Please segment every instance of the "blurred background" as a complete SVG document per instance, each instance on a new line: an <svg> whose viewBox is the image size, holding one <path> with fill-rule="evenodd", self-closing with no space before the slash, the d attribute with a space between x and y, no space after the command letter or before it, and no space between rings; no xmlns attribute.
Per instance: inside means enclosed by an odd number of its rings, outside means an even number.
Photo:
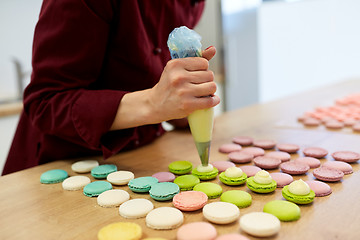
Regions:
<svg viewBox="0 0 360 240"><path fill-rule="evenodd" d="M269 0L265 1L257 0L207 0L205 11L200 22L195 30L203 37L203 48L212 45L216 46L218 52L215 58L210 62L210 68L214 71L220 97L222 101L220 105L216 107L216 114L257 103L267 102L300 92L353 78L360 78L360 0ZM16 127L21 106L22 92L30 80L31 68L31 58L33 31L40 11L42 0L0 0L0 124L0 172L2 170Z"/></svg>

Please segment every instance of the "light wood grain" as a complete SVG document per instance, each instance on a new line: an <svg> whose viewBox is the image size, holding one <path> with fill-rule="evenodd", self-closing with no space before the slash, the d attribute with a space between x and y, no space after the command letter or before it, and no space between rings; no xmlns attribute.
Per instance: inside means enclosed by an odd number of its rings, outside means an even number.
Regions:
<svg viewBox="0 0 360 240"><path fill-rule="evenodd" d="M40 175L45 171L58 168L66 170L71 176L76 175L71 169L71 164L77 160L65 160L47 164L9 175L0 178L1 197L0 202L1 215L0 222L0 239L95 239L100 228L108 224L119 221L127 221L139 223L143 230L143 237L163 237L175 240L177 229L164 231L154 230L147 227L144 219L130 220L122 218L118 212L118 208L103 208L97 205L96 198L85 197L81 191L63 191L61 184L44 185L39 182ZM299 144L303 148L309 146L319 146L328 149L330 153L339 150L351 150L360 152L360 135L347 130L329 131L322 128L305 128L296 122L296 117L305 111L322 104L331 104L335 99L351 93L360 92L360 81L353 80L268 103L256 105L226 113L216 118L214 129L211 153L211 161L227 160L227 156L218 152L219 145L230 142L235 135L248 135L258 139L273 139L278 142ZM344 176L343 181L329 184L334 192L328 197L317 197L312 204L301 206L301 218L295 222L282 222L280 233L267 239L340 239L345 240L359 239L360 227L360 167L359 163L352 164L355 173ZM93 157L103 163L115 163L119 169L133 171L136 177L147 176L159 171L167 171L168 163L178 160L190 160L195 166L200 163L192 137L188 131L174 132L167 133L153 143L140 149L119 154L105 161L98 157ZM270 194L254 194L246 186L234 187L225 186L217 179L212 181L221 185L224 191L238 189L249 192L254 200L251 206L240 210L241 215L255 211L261 211L266 202L282 198L280 188ZM238 222L227 225L215 225L219 234L234 232L245 234L239 228ZM171 202L157 202L151 199L148 194L134 194L126 186L114 188L127 190L133 198L145 198L150 200L157 206L173 206ZM185 223L196 221L206 221L200 211L188 213L184 213ZM306 175L298 176L293 178L313 179L311 171ZM297 154L291 155L293 159L301 155L301 151ZM328 155L327 160L333 160ZM250 239L256 239L248 235ZM209 202L220 200L216 199Z"/></svg>
<svg viewBox="0 0 360 240"><path fill-rule="evenodd" d="M4 117L6 116L20 114L23 108L23 104L20 100L19 102L5 103L0 104L0 117Z"/></svg>

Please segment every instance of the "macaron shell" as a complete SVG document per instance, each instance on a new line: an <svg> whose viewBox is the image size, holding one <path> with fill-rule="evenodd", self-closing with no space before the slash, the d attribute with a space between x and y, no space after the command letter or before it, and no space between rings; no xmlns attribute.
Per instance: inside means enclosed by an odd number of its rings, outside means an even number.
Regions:
<svg viewBox="0 0 360 240"><path fill-rule="evenodd" d="M211 224L207 222L193 222L185 224L178 229L177 234L177 240L212 240L216 238L217 236L217 232L215 227Z"/></svg>
<svg viewBox="0 0 360 240"><path fill-rule="evenodd" d="M231 223L235 221L239 218L240 214L240 212L239 208L235 205L231 203L225 202L213 202L206 204L203 208L203 215L207 220L216 224L227 224Z"/></svg>
<svg viewBox="0 0 360 240"><path fill-rule="evenodd" d="M242 146L248 146L253 144L253 138L248 136L234 136L232 140L233 142Z"/></svg>
<svg viewBox="0 0 360 240"><path fill-rule="evenodd" d="M175 208L171 207L159 207L152 210L147 214L146 219L146 225L150 228L160 230L164 230L173 229L179 227L183 222L184 218L183 213L179 210Z"/></svg>
<svg viewBox="0 0 360 240"><path fill-rule="evenodd" d="M178 185L182 191L192 190L194 187L196 185L200 183L200 179L197 176L193 175L184 175L177 177L174 181L174 183Z"/></svg>
<svg viewBox="0 0 360 240"><path fill-rule="evenodd" d="M297 195L293 194L288 190L288 186L285 186L282 190L282 196L287 200L291 202L293 202L299 204L308 204L312 202L313 202L314 198L315 198L315 194L313 190L310 190L310 193L306 195Z"/></svg>
<svg viewBox="0 0 360 240"><path fill-rule="evenodd" d="M173 197L180 192L180 189L178 185L174 183L170 182L160 182L162 183L157 183L152 185L150 191L149 190L150 197L158 201L163 201L172 200Z"/></svg>
<svg viewBox="0 0 360 240"><path fill-rule="evenodd" d="M358 162L356 161L360 160L360 154L356 152L350 151L338 151L331 154L331 155L334 159L338 161L342 161L350 163ZM360 124L359 125L360 127Z"/></svg>
<svg viewBox="0 0 360 240"><path fill-rule="evenodd" d="M293 178L290 174L278 172L274 172L276 173L270 173L270 176L276 181L278 189L279 188L281 188L285 186L291 184L289 183L293 182Z"/></svg>
<svg viewBox="0 0 360 240"><path fill-rule="evenodd" d="M269 157L276 158L281 160L281 162L285 162L290 160L291 159L291 155L289 153L280 151L271 151L273 152L269 152L264 155L265 157Z"/></svg>
<svg viewBox="0 0 360 240"><path fill-rule="evenodd" d="M208 200L208 196L204 193L199 191L188 191L184 192L181 192L174 196L173 201L173 205L177 208L183 211L195 211L201 209L206 204Z"/></svg>
<svg viewBox="0 0 360 240"><path fill-rule="evenodd" d="M253 143L254 146L257 147L268 150L269 149L271 149L275 147L276 145L276 141L268 139L257 139L259 140L254 140Z"/></svg>
<svg viewBox="0 0 360 240"><path fill-rule="evenodd" d="M41 174L40 178L40 182L44 184L52 184L61 182L68 178L68 174L65 170L59 169L54 169L45 172Z"/></svg>
<svg viewBox="0 0 360 240"><path fill-rule="evenodd" d="M252 201L252 198L250 194L244 191L240 190L230 190L223 193L220 198L222 202L228 202L234 204L238 207L241 208L245 208L251 205Z"/></svg>
<svg viewBox="0 0 360 240"><path fill-rule="evenodd" d="M90 178L86 176L73 176L66 179L62 182L62 186L64 190L74 191L79 190L80 190L84 187L91 182Z"/></svg>
<svg viewBox="0 0 360 240"><path fill-rule="evenodd" d="M192 174L196 176L201 180L210 180L215 179L218 174L218 169L214 167L212 171L208 172L199 172L195 167L192 171Z"/></svg>
<svg viewBox="0 0 360 240"><path fill-rule="evenodd" d="M157 183L158 183L158 179L148 176L144 177L135 178L129 181L128 185L130 189L134 192L149 192L149 191L151 188L151 186Z"/></svg>
<svg viewBox="0 0 360 240"><path fill-rule="evenodd" d="M228 154L228 158L233 162L238 163L247 163L252 161L254 157L254 155L253 154L247 153L243 151L237 151Z"/></svg>
<svg viewBox="0 0 360 240"><path fill-rule="evenodd" d="M193 189L195 191L199 191L203 192L211 199L219 197L222 193L222 187L219 185L215 183L209 182L204 182L196 185L195 186Z"/></svg>
<svg viewBox="0 0 360 240"><path fill-rule="evenodd" d="M159 182L173 182L176 177L173 173L169 172L158 172L154 174L153 173L152 177L157 178Z"/></svg>
<svg viewBox="0 0 360 240"><path fill-rule="evenodd" d="M324 158L328 153L328 151L326 149L318 147L308 147L303 150L303 154L308 157L320 158Z"/></svg>
<svg viewBox="0 0 360 240"><path fill-rule="evenodd" d="M110 173L118 171L117 170L117 166L113 164L106 164L95 167L91 170L91 174L94 178L99 179L103 179L107 177Z"/></svg>
<svg viewBox="0 0 360 240"><path fill-rule="evenodd" d="M130 180L134 179L134 175L132 172L128 171L115 171L117 172L113 172L107 175L107 181L108 181L114 185L127 185Z"/></svg>
<svg viewBox="0 0 360 240"><path fill-rule="evenodd" d="M320 166L321 164L320 160L316 158L310 157L300 157L296 159L293 161L303 163L308 165L311 168L316 168Z"/></svg>
<svg viewBox="0 0 360 240"><path fill-rule="evenodd" d="M301 213L300 208L294 203L287 201L279 200L275 200L269 202L264 205L263 211L267 213L269 213L275 216L281 221L295 221L299 219L301 215Z"/></svg>
<svg viewBox="0 0 360 240"><path fill-rule="evenodd" d="M336 182L342 180L344 174L342 171L335 169L324 167L320 167L313 170L313 176L318 179L323 181L332 182Z"/></svg>
<svg viewBox="0 0 360 240"><path fill-rule="evenodd" d="M241 152L253 155L254 157L263 156L265 153L264 149L257 147L246 147L241 150Z"/></svg>
<svg viewBox="0 0 360 240"><path fill-rule="evenodd" d="M113 190L108 190L104 192L103 192L97 197L97 201L98 205L106 208L113 207L117 207L121 204L130 199L130 195L126 191L118 189L111 189Z"/></svg>
<svg viewBox="0 0 360 240"><path fill-rule="evenodd" d="M140 226L138 224L129 222L116 222L118 223L114 223L107 225L99 230L98 235L98 240L114 240L121 239L138 240L141 238L142 234L142 230Z"/></svg>
<svg viewBox="0 0 360 240"><path fill-rule="evenodd" d="M137 199L132 199L127 201L120 205L119 209L119 213L122 217L131 219L135 219L145 217L154 207L153 203L150 201L146 199L139 198Z"/></svg>
<svg viewBox="0 0 360 240"><path fill-rule="evenodd" d="M307 173L310 168L309 165L302 163L294 161L288 161L290 162L285 162L281 164L280 163L280 168L282 172L287 173L291 175L301 175Z"/></svg>
<svg viewBox="0 0 360 240"><path fill-rule="evenodd" d="M219 147L219 152L224 153L228 153L241 150L242 148L239 144L231 143L227 143L229 144L224 144Z"/></svg>
<svg viewBox="0 0 360 240"><path fill-rule="evenodd" d="M99 166L99 164L97 160L81 160L83 161L78 161L72 164L71 168L74 172L79 173L87 173L91 171L94 168L98 166Z"/></svg>
<svg viewBox="0 0 360 240"><path fill-rule="evenodd" d="M90 197L96 197L100 195L102 193L108 190L111 190L112 188L112 187L111 183L104 181L96 181L88 184L84 187L83 192L84 195Z"/></svg>
<svg viewBox="0 0 360 240"><path fill-rule="evenodd" d="M313 191L315 192L315 196L317 197L321 197L330 195L332 192L332 190L330 186L326 183L320 181L314 180L308 180L306 182Z"/></svg>
<svg viewBox="0 0 360 240"><path fill-rule="evenodd" d="M282 161L280 159L272 157L260 156L259 157L255 157L253 161L255 165L263 169L274 169L278 168Z"/></svg>
<svg viewBox="0 0 360 240"><path fill-rule="evenodd" d="M254 181L254 177L251 177L246 180L247 187L254 192L259 193L269 193L275 191L277 184L275 180L271 180L273 181L269 184L261 184L257 183Z"/></svg>
<svg viewBox="0 0 360 240"><path fill-rule="evenodd" d="M345 175L353 173L353 169L351 165L348 163L341 161L328 161L324 163L323 164L322 166L330 168L337 169L343 172Z"/></svg>
<svg viewBox="0 0 360 240"><path fill-rule="evenodd" d="M225 172L222 172L219 176L220 181L225 184L228 185L233 186L237 185L241 185L245 183L247 178L247 177L246 173L243 173L241 177L235 178L230 178L225 175Z"/></svg>
<svg viewBox="0 0 360 240"><path fill-rule="evenodd" d="M296 144L280 143L276 145L277 149L280 151L286 152L289 153L296 153L300 148L300 146Z"/></svg>
<svg viewBox="0 0 360 240"><path fill-rule="evenodd" d="M216 161L211 163L220 173L225 171L227 169L231 167L237 166L232 162L228 161Z"/></svg>
<svg viewBox="0 0 360 240"><path fill-rule="evenodd" d="M169 171L175 174L180 175L186 174L191 172L192 168L192 163L188 161L176 161L174 162L173 162L168 165Z"/></svg>
<svg viewBox="0 0 360 240"><path fill-rule="evenodd" d="M248 165L244 165L246 166L240 166L240 169L249 177L255 176L256 173L262 170L262 169L256 166Z"/></svg>
<svg viewBox="0 0 360 240"><path fill-rule="evenodd" d="M280 231L281 226L280 221L278 218L271 214L262 212L252 212L246 214L241 217L239 221L241 230L251 235L258 237L268 237L272 236L276 234Z"/></svg>

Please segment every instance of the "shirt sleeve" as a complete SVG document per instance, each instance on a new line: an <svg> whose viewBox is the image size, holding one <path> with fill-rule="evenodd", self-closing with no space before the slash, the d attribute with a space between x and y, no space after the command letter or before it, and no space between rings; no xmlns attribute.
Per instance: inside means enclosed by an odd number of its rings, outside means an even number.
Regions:
<svg viewBox="0 0 360 240"><path fill-rule="evenodd" d="M33 68L31 82L24 92L24 109L34 126L45 134L54 135L73 143L95 150L105 150L101 140L109 130L117 111L118 106L122 98L127 92L114 90L96 90L96 83L99 79L104 59L106 55L106 48L111 27L111 21L113 14L113 4L110 0L106 1L92 1L93 5L83 1L66 0L44 0L38 22L35 30L33 48L33 58L32 62ZM124 130L124 136L127 140L122 141L123 146L136 133L136 129ZM120 150L121 146L112 146Z"/></svg>

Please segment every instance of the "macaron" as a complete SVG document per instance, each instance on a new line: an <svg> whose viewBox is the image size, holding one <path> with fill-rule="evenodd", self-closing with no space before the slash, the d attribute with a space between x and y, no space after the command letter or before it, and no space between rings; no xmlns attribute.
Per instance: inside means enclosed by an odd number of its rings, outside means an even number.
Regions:
<svg viewBox="0 0 360 240"><path fill-rule="evenodd" d="M282 161L280 159L272 157L260 156L253 158L253 160L254 164L259 167L265 169L274 169L278 168Z"/></svg>
<svg viewBox="0 0 360 240"><path fill-rule="evenodd" d="M248 136L234 136L232 140L233 142L242 146L249 146L253 144L253 138Z"/></svg>
<svg viewBox="0 0 360 240"><path fill-rule="evenodd" d="M72 164L71 167L72 170L77 173L87 173L91 171L94 168L98 166L99 166L99 164L97 160L81 160L83 161L78 161Z"/></svg>
<svg viewBox="0 0 360 240"><path fill-rule="evenodd" d="M196 168L192 169L192 175L193 175L197 176L200 180L210 180L215 179L218 174L219 170L214 167L210 164L209 163L207 167L202 167L204 166L200 165Z"/></svg>
<svg viewBox="0 0 360 240"><path fill-rule="evenodd" d="M250 165L246 165L244 166L240 166L240 169L249 177L255 176L256 173L262 170L262 169L256 166Z"/></svg>
<svg viewBox="0 0 360 240"><path fill-rule="evenodd" d="M346 162L349 163L353 163L358 161L359 159L360 161L360 154L356 152L350 151L338 151L331 154L331 155L335 160L340 161Z"/></svg>
<svg viewBox="0 0 360 240"><path fill-rule="evenodd" d="M228 185L240 185L245 183L247 178L247 176L240 168L236 167L230 167L232 168L228 168L225 172L222 172L219 176L220 181L225 184Z"/></svg>
<svg viewBox="0 0 360 240"><path fill-rule="evenodd" d="M247 233L256 237L268 237L272 236L276 234L280 231L281 226L280 221L277 217L271 214L263 212L252 212L246 214L241 217L239 221L241 230Z"/></svg>
<svg viewBox="0 0 360 240"><path fill-rule="evenodd" d="M280 162L285 162L290 160L291 159L291 155L289 153L280 151L271 151L273 152L269 152L264 155L266 157L270 157L274 158L279 159L282 161Z"/></svg>
<svg viewBox="0 0 360 240"><path fill-rule="evenodd" d="M113 164L105 164L96 167L91 170L91 174L94 178L99 179L105 179L110 173L118 171L117 170L117 166Z"/></svg>
<svg viewBox="0 0 360 240"><path fill-rule="evenodd" d="M303 154L308 157L312 157L320 159L320 158L324 158L328 153L328 151L326 149L318 147L310 147L303 149Z"/></svg>
<svg viewBox="0 0 360 240"><path fill-rule="evenodd" d="M132 199L125 202L120 205L119 209L119 213L122 217L131 219L135 219L145 217L154 207L153 203L150 201L146 199L140 198L136 199Z"/></svg>
<svg viewBox="0 0 360 240"><path fill-rule="evenodd" d="M158 201L163 201L172 200L174 196L180 192L180 189L178 185L174 183L170 182L162 182L160 183L156 183L152 185L150 190L149 193L151 198Z"/></svg>
<svg viewBox="0 0 360 240"><path fill-rule="evenodd" d="M155 177L145 176L147 177L143 177L135 178L129 181L128 186L133 192L137 192L141 193L148 192L151 188L151 186L157 183L158 183L158 179L154 178Z"/></svg>
<svg viewBox="0 0 360 240"><path fill-rule="evenodd" d="M127 185L130 180L134 179L134 175L132 172L128 171L115 171L117 172L113 172L109 174L108 174L106 178L107 180L108 181L114 185Z"/></svg>
<svg viewBox="0 0 360 240"><path fill-rule="evenodd" d="M215 167L220 173L225 171L228 168L233 167L236 165L232 162L228 161L215 161L217 162L212 162L213 167Z"/></svg>
<svg viewBox="0 0 360 240"><path fill-rule="evenodd" d="M276 141L268 139L257 139L259 140L254 140L253 143L254 146L257 147L268 150L269 149L271 149L275 147L276 145Z"/></svg>
<svg viewBox="0 0 360 240"><path fill-rule="evenodd" d="M275 180L273 180L268 172L264 170L260 170L254 177L247 178L246 183L248 188L254 192L259 193L269 193L275 191L277 184Z"/></svg>
<svg viewBox="0 0 360 240"><path fill-rule="evenodd" d="M130 199L130 197L129 193L123 190L117 189L111 189L113 190L108 190L104 192L101 193L97 198L97 202L99 206L107 208L116 207L120 206L121 204Z"/></svg>
<svg viewBox="0 0 360 240"><path fill-rule="evenodd" d="M330 195L332 192L332 190L330 186L326 183L321 181L313 180L309 180L305 182L309 185L309 186L314 192L316 197L321 197Z"/></svg>
<svg viewBox="0 0 360 240"><path fill-rule="evenodd" d="M146 216L146 224L149 228L159 230L165 230L174 229L178 227L183 223L184 217L182 212L176 208L170 207L159 207L150 211Z"/></svg>
<svg viewBox="0 0 360 240"><path fill-rule="evenodd" d="M301 212L299 207L294 203L288 201L280 200L276 200L268 202L264 205L263 212L269 213L275 216L281 221L295 221L299 219L301 215Z"/></svg>
<svg viewBox="0 0 360 240"><path fill-rule="evenodd" d="M118 222L107 225L99 230L97 237L98 237L98 240L110 240L125 239L138 240L141 238L142 234L142 230L140 226L138 224L130 222Z"/></svg>
<svg viewBox="0 0 360 240"><path fill-rule="evenodd" d="M227 202L213 202L206 204L203 208L203 216L210 222L217 224L227 224L231 223L235 221L239 218L240 214L240 212L239 208L235 205L231 203Z"/></svg>
<svg viewBox="0 0 360 240"><path fill-rule="evenodd" d="M291 154L292 153L296 153L300 148L300 146L296 144L284 143L278 143L276 146L279 151L281 151L286 152Z"/></svg>
<svg viewBox="0 0 360 240"><path fill-rule="evenodd" d="M79 190L80 190L84 187L91 182L90 178L86 176L73 176L66 179L62 182L62 186L64 190L74 191Z"/></svg>
<svg viewBox="0 0 360 240"><path fill-rule="evenodd" d="M282 172L287 173L291 175L301 175L307 173L310 168L309 165L308 165L304 163L293 161L288 161L290 162L285 162L280 164L280 168Z"/></svg>
<svg viewBox="0 0 360 240"><path fill-rule="evenodd" d="M253 155L254 157L263 156L265 153L264 149L263 149L259 147L246 147L241 150L241 152Z"/></svg>
<svg viewBox="0 0 360 240"><path fill-rule="evenodd" d="M178 185L179 186L181 191L185 191L192 190L196 184L200 183L200 179L197 176L193 175L183 175L181 176L177 176L179 177L175 178L174 183Z"/></svg>
<svg viewBox="0 0 360 240"><path fill-rule="evenodd" d="M195 211L201 209L206 204L208 200L208 196L203 192L197 191L187 191L176 194L173 199L173 205L180 210L185 211Z"/></svg>
<svg viewBox="0 0 360 240"><path fill-rule="evenodd" d="M192 163L188 161L174 161L168 165L169 171L177 175L181 175L186 174L191 172L192 168Z"/></svg>
<svg viewBox="0 0 360 240"><path fill-rule="evenodd" d="M158 172L154 174L153 173L152 177L157 178L159 182L172 182L174 181L176 177L173 173L169 172Z"/></svg>
<svg viewBox="0 0 360 240"><path fill-rule="evenodd" d="M209 199L217 198L221 196L222 192L222 187L219 185L215 183L209 182L203 182L194 186L193 190L195 191L199 191L203 192L207 195Z"/></svg>
<svg viewBox="0 0 360 240"><path fill-rule="evenodd" d="M299 180L293 181L292 183L286 186L282 189L282 195L286 200L299 204L308 204L314 201L315 195L314 191L310 188L308 184L301 179Z"/></svg>
<svg viewBox="0 0 360 240"><path fill-rule="evenodd" d="M179 229L176 234L176 239L179 240L212 240L216 238L217 236L217 232L215 227L211 224L207 222L193 222L182 225Z"/></svg>
<svg viewBox="0 0 360 240"><path fill-rule="evenodd" d="M224 202L228 202L234 204L238 207L241 208L245 208L251 205L252 201L252 198L250 194L244 191L240 190L230 190L223 193L222 194L220 198L220 200Z"/></svg>
<svg viewBox="0 0 360 240"><path fill-rule="evenodd" d="M239 144L231 143L227 143L229 144L224 144L219 147L219 152L224 153L228 153L241 150L242 148Z"/></svg>
<svg viewBox="0 0 360 240"><path fill-rule="evenodd" d="M308 127L318 127L321 123L321 121L317 119L309 117L308 117L303 120L303 124Z"/></svg>
<svg viewBox="0 0 360 240"><path fill-rule="evenodd" d="M308 165L311 168L316 168L320 166L321 164L320 160L316 158L312 157L300 157L296 159L293 161L303 163Z"/></svg>
<svg viewBox="0 0 360 240"><path fill-rule="evenodd" d="M247 153L243 151L235 151L237 152L232 152L228 154L228 158L231 159L229 160L235 163L247 163L252 161L254 157L254 155Z"/></svg>
<svg viewBox="0 0 360 240"><path fill-rule="evenodd" d="M54 169L45 172L41 174L40 178L40 182L44 184L52 184L61 182L68 178L68 174L65 170L59 169Z"/></svg>
<svg viewBox="0 0 360 240"><path fill-rule="evenodd" d="M344 174L343 171L340 170L321 166L322 167L317 168L313 170L313 176L318 179L323 181L330 182L335 182L339 181L343 178Z"/></svg>
<svg viewBox="0 0 360 240"><path fill-rule="evenodd" d="M281 188L293 182L293 178L290 174L279 172L273 172L275 173L270 173L270 176L276 181L278 189L279 188Z"/></svg>
<svg viewBox="0 0 360 240"><path fill-rule="evenodd" d="M328 161L322 164L324 165L321 166L325 167L337 169L343 172L345 175L353 173L353 169L351 165L349 163L341 161Z"/></svg>
<svg viewBox="0 0 360 240"><path fill-rule="evenodd" d="M111 183L104 181L96 181L88 184L84 187L83 192L84 195L90 197L96 197L100 195L102 193L108 190L111 190L112 188L112 187Z"/></svg>

